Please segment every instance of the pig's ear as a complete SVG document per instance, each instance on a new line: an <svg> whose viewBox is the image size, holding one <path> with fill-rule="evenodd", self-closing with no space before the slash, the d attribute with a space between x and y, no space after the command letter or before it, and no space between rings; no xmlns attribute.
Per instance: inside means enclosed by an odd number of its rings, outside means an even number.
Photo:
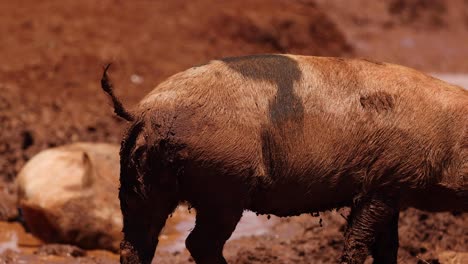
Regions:
<svg viewBox="0 0 468 264"><path fill-rule="evenodd" d="M83 189L91 187L94 181L95 171L93 167L93 164L89 156L86 152L83 152L82 158L84 169L84 174L82 180L82 187Z"/></svg>

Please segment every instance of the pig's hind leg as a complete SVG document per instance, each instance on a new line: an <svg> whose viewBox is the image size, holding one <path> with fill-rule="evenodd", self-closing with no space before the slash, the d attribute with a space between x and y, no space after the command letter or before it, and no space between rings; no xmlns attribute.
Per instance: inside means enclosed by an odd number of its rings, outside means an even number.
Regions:
<svg viewBox="0 0 468 264"><path fill-rule="evenodd" d="M375 242L371 250L371 254L375 263L397 263L397 256L399 244L398 231L398 227L399 213L398 211L393 214L391 221L388 223L388 227L381 231L377 237Z"/></svg>
<svg viewBox="0 0 468 264"><path fill-rule="evenodd" d="M223 256L223 248L225 243L230 237L242 215L243 211L243 208L234 209L227 206L224 208L196 208L197 212L195 228L191 232L186 241L186 246L197 264L223 264L227 263Z"/></svg>
<svg viewBox="0 0 468 264"><path fill-rule="evenodd" d="M342 263L364 263L368 255L372 254L374 258L374 263L396 263L397 259L398 241L398 203L394 197L382 195L380 191L378 195L369 195L361 198L352 208L347 229L345 233L345 242L344 249L341 260Z"/></svg>

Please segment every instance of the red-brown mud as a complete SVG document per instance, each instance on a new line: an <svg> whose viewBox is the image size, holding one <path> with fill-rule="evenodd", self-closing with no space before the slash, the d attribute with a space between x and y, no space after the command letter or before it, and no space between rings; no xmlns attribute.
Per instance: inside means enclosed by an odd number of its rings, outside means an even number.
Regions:
<svg viewBox="0 0 468 264"><path fill-rule="evenodd" d="M3 220L16 218L12 181L24 162L42 149L76 141L101 141L118 143L125 123L114 117L106 97L99 88L99 80L103 65L108 62L114 63L111 73L116 86L116 92L127 105L132 105L164 78L192 65L204 63L209 59L244 54L276 52L289 52L299 54L337 56L362 56L406 65L430 72L468 72L468 2L463 0L446 1L398 0L372 1L358 0L352 1L330 0L190 1L122 1L118 0L52 1L19 0L15 1L0 1L0 151L0 216ZM324 213L322 227L319 218L306 215L278 220L267 234L230 241L225 248L229 263L327 263L335 261L339 257L342 247L342 231L345 220L339 213ZM448 250L464 252L468 247L468 220L465 215L446 213L426 213L410 209L400 214L400 244L399 259L401 263L438 263L439 253ZM38 250L35 244L34 250L8 251L0 255L0 263L15 263L22 259L42 263L117 263L117 257L109 253L86 252L85 256L71 257L53 255L51 249L32 254ZM189 263L189 257L186 250L179 252L157 252L161 263ZM0 235L11 228L1 227Z"/></svg>

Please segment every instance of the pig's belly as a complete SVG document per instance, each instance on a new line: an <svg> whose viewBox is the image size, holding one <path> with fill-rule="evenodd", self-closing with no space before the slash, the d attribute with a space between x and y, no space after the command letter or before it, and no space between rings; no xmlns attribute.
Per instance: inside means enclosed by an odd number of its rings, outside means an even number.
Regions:
<svg viewBox="0 0 468 264"><path fill-rule="evenodd" d="M336 183L326 182L328 181L317 182L311 181L308 183L303 180L295 182L292 178L290 181L284 180L280 182L273 183L267 186L259 186L251 195L251 202L248 209L261 214L273 214L279 216L289 216L298 215L304 213L318 212L346 206L351 204L355 190L352 182L346 180Z"/></svg>

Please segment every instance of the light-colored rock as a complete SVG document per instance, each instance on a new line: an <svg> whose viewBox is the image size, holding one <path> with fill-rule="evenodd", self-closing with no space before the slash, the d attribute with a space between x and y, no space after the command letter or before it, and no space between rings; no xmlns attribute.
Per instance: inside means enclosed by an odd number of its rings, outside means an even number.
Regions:
<svg viewBox="0 0 468 264"><path fill-rule="evenodd" d="M17 178L19 205L22 210L26 224L32 233L47 242L66 243L77 245L83 248L100 248L117 251L121 236L122 220L118 198L119 170L119 147L115 145L96 143L77 143L43 151L38 154L29 161L20 172Z"/></svg>
<svg viewBox="0 0 468 264"><path fill-rule="evenodd" d="M441 264L464 264L468 263L468 252L462 252L448 251L444 251L438 254L438 259Z"/></svg>

